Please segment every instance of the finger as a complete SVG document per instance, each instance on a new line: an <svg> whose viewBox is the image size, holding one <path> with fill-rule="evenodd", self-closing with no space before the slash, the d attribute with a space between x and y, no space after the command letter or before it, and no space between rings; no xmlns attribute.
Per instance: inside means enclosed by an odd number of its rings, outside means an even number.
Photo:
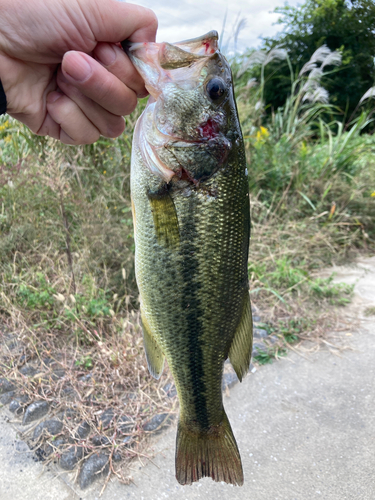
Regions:
<svg viewBox="0 0 375 500"><path fill-rule="evenodd" d="M48 136L59 140L60 136L61 128L59 124L53 120L52 116L47 112L47 113L43 122L40 128L36 132L37 135L44 136Z"/></svg>
<svg viewBox="0 0 375 500"><path fill-rule="evenodd" d="M57 76L57 83L62 92L72 100L81 110L84 114L99 131L101 135L111 138L119 137L124 130L125 126L125 122L122 117L111 113L98 104L94 102L89 98L81 93L74 85L69 84L59 69Z"/></svg>
<svg viewBox="0 0 375 500"><path fill-rule="evenodd" d="M158 23L155 13L150 9L129 3L124 3L114 0L107 2L103 2L100 0L85 0L87 3L87 10L90 10L91 15L89 19L90 25L96 40L116 43L126 39L136 42L139 41L154 42L155 40Z"/></svg>
<svg viewBox="0 0 375 500"><path fill-rule="evenodd" d="M116 115L124 115L129 114L135 109L137 102L137 97L135 92L129 88L114 75L109 72L98 62L88 55L81 52L69 51L64 55L61 68L62 72L68 83L72 84L85 95L108 111Z"/></svg>
<svg viewBox="0 0 375 500"><path fill-rule="evenodd" d="M109 71L136 93L137 97L145 97L148 93L145 87L143 80L128 57L123 50L114 44L102 43L98 43L93 52L93 56Z"/></svg>
<svg viewBox="0 0 375 500"><path fill-rule="evenodd" d="M57 92L51 92L47 98L47 111L51 119L60 126L58 137L54 134L53 137L57 138L63 143L72 145L85 144L90 144L95 142L99 139L100 135L99 131L84 114L80 108L69 97ZM52 128L52 133L56 134L56 128Z"/></svg>

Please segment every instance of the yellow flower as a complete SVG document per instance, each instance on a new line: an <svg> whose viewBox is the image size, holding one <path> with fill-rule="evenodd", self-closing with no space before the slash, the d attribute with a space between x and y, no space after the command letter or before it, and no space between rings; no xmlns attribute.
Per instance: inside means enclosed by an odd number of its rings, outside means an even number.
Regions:
<svg viewBox="0 0 375 500"><path fill-rule="evenodd" d="M262 126L261 126L259 130L257 131L256 136L256 145L259 145L264 144L265 140L269 137L269 134L268 129Z"/></svg>
<svg viewBox="0 0 375 500"><path fill-rule="evenodd" d="M371 193L371 197L375 197L375 191Z"/></svg>
<svg viewBox="0 0 375 500"><path fill-rule="evenodd" d="M104 176L106 174L106 170L104 170L103 173Z"/></svg>
<svg viewBox="0 0 375 500"><path fill-rule="evenodd" d="M8 127L9 129L9 120L7 120L2 124L4 125L0 125L0 132L6 130Z"/></svg>
<svg viewBox="0 0 375 500"><path fill-rule="evenodd" d="M266 142L266 140L270 135L270 134L266 128L267 127L260 127L255 136L256 137L255 146L260 146Z"/></svg>
<svg viewBox="0 0 375 500"><path fill-rule="evenodd" d="M9 135L4 138L4 142L8 143L12 141L11 135L10 137Z"/></svg>
<svg viewBox="0 0 375 500"><path fill-rule="evenodd" d="M261 135L265 137L269 137L269 134L268 129L262 126L260 127Z"/></svg>

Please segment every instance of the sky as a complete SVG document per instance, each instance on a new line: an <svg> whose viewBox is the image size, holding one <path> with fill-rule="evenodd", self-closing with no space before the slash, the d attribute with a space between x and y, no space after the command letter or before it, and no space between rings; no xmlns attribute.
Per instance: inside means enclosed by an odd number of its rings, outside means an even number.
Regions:
<svg viewBox="0 0 375 500"><path fill-rule="evenodd" d="M159 26L157 41L174 42L196 37L212 30L222 32L223 21L227 11L227 16L224 42L231 33L237 17L246 18L246 26L240 33L237 45L237 51L242 52L249 47L258 48L261 42L260 37L272 36L281 30L281 25L274 25L279 16L273 13L274 8L285 4L284 0L216 0L210 1L202 0L130 0L130 2L151 8L156 14L159 20ZM302 3L302 0L289 0L288 5L295 6Z"/></svg>

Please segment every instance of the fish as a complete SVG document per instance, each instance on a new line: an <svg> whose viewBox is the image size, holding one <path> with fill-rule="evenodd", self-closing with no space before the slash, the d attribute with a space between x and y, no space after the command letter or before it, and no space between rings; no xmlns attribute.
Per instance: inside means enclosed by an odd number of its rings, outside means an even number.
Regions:
<svg viewBox="0 0 375 500"><path fill-rule="evenodd" d="M239 450L223 405L222 380L224 363L228 357L240 381L249 370L252 347L252 319L247 268L250 232L250 205L245 151L234 94L230 65L218 49L218 32L212 31L200 37L176 43L126 43L126 52L144 80L150 96L146 107L136 124L133 139L131 166L131 194L135 241L135 260L136 278L139 291L143 338L149 372L158 380L166 359L175 382L180 406L177 429L175 463L177 481L184 486L205 477L237 485L243 485L243 470Z"/></svg>

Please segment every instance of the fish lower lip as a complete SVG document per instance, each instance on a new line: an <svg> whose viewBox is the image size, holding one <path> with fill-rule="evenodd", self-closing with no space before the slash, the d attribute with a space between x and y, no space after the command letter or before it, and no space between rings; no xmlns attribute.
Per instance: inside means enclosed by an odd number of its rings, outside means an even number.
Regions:
<svg viewBox="0 0 375 500"><path fill-rule="evenodd" d="M218 143L222 143L227 150L232 150L232 143L226 137L218 135L220 136L213 137L208 139L204 138L197 140L191 140L191 141L184 139L183 140L175 138L168 142L166 146L173 146L184 147L185 144L187 148L188 147L196 146L198 147L206 144L208 149L212 143L212 147L216 147Z"/></svg>
<svg viewBox="0 0 375 500"><path fill-rule="evenodd" d="M230 141L223 136L217 135L215 137L205 138L193 139L195 140L181 139L176 137L174 138L171 137L171 142L170 140L169 144L173 145L177 144L181 146L185 144L189 145L189 146L193 145L197 145L198 146L202 144L217 143L219 139L220 140L224 142L229 143Z"/></svg>

